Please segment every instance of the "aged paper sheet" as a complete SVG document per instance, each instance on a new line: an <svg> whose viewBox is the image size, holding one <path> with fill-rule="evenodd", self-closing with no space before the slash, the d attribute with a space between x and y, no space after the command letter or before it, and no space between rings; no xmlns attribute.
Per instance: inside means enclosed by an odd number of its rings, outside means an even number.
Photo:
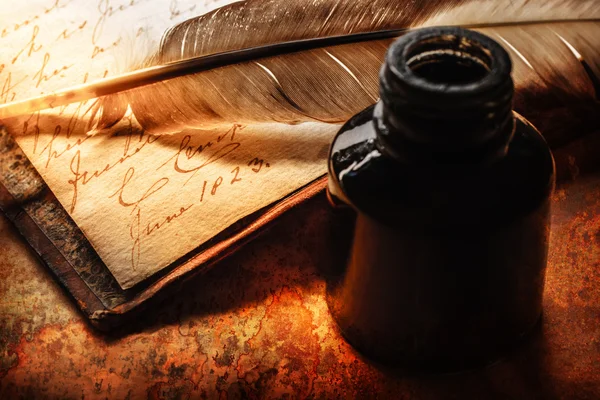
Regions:
<svg viewBox="0 0 600 400"><path fill-rule="evenodd" d="M222 128L210 131L187 131L172 135L150 135L139 128L134 119L127 116L111 134L86 135L85 127L90 114L91 101L5 121L24 151L124 289L129 288L177 260L241 218L281 198L325 173L328 146L335 127L322 124L241 126L234 121ZM149 51L167 27L232 1L141 0L3 0L0 22L0 104L123 72Z"/></svg>

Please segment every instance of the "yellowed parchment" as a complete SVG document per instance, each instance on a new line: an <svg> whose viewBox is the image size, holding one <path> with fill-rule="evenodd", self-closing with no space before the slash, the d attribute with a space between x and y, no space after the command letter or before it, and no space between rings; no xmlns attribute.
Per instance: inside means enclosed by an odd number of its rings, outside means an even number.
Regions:
<svg viewBox="0 0 600 400"><path fill-rule="evenodd" d="M244 127L235 122L214 131L187 131L172 135L154 136L141 130L134 119L127 117L109 134L87 136L85 128L93 101L83 103L4 121L38 171L88 239L123 288L129 288L180 258L243 217L281 198L325 173L328 144L336 127L315 123L290 126L271 124ZM0 18L0 104L36 95L121 72L142 59L159 40L163 31L172 25L232 1L146 0L2 0L2 14Z"/></svg>

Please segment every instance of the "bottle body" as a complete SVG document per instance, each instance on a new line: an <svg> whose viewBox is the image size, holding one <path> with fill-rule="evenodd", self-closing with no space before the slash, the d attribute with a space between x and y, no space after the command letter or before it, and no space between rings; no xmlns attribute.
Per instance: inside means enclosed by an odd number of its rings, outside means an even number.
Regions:
<svg viewBox="0 0 600 400"><path fill-rule="evenodd" d="M462 369L492 361L533 327L541 312L549 233L549 203L554 184L554 163L549 148L539 133L518 115L504 157L491 163L441 163L414 164L402 162L384 153L380 145L371 107L347 122L334 139L330 154L328 195L340 215L338 225L353 226L353 236L341 241L336 232L340 267L340 273L328 283L328 305L346 339L364 353L379 360L439 371Z"/></svg>

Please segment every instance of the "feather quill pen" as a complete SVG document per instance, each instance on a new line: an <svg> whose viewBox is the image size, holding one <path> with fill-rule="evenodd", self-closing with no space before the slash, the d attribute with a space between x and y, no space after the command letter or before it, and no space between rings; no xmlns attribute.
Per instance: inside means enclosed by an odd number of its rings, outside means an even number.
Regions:
<svg viewBox="0 0 600 400"><path fill-rule="evenodd" d="M57 105L102 95L96 121L98 129L109 127L119 121L129 107L142 127L153 133L172 133L188 128L209 128L225 123L244 123L321 121L327 123L341 123L360 110L375 102L378 96L378 71L386 51L393 39L407 29L438 25L458 25L479 30L495 39L507 49L513 61L513 75L516 87L515 109L539 127L554 147L587 133L600 130L600 4L595 0L516 0L512 1L466 0L248 0L231 4L173 27L164 34L158 52L149 58L149 68L94 84L72 89L31 102L0 107L0 118L15 112Z"/></svg>

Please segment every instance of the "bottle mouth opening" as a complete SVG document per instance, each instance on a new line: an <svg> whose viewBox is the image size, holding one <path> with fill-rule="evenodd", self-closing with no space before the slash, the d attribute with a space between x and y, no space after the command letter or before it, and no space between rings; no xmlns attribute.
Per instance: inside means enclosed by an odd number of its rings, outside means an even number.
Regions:
<svg viewBox="0 0 600 400"><path fill-rule="evenodd" d="M499 89L503 91L509 90L505 84L510 80L511 64L509 56L501 46L490 38L478 32L455 27L437 27L417 30L400 37L390 48L386 57L386 62L382 68L381 75L382 90L392 95L396 94L409 97L424 96L429 99L425 103L430 103L432 97L437 97L437 102L442 101L441 96L445 98L451 107L457 97L481 100Z"/></svg>
<svg viewBox="0 0 600 400"><path fill-rule="evenodd" d="M492 58L490 52L478 42L467 38L454 35L443 35L433 38L427 38L412 44L407 50L406 56L408 69L417 77L433 85L445 85L460 86L471 85L485 79L490 73L492 69Z"/></svg>

